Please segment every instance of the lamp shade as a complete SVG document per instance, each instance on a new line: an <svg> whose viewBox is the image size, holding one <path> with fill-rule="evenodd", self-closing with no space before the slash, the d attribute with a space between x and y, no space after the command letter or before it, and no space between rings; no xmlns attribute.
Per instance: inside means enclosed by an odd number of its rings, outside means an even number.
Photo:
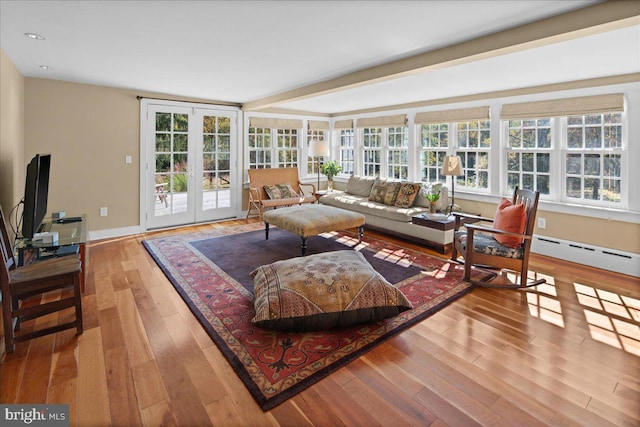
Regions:
<svg viewBox="0 0 640 427"><path fill-rule="evenodd" d="M315 139L311 139L309 146L309 156L320 157L327 156L329 153L329 147L328 142Z"/></svg>
<svg viewBox="0 0 640 427"><path fill-rule="evenodd" d="M442 169L441 174L445 176L458 176L463 175L461 160L460 156L446 156L444 160Z"/></svg>

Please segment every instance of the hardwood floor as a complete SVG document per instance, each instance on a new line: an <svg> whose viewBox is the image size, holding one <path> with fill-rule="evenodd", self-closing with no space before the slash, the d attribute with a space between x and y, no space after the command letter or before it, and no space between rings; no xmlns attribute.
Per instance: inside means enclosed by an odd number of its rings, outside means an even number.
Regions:
<svg viewBox="0 0 640 427"><path fill-rule="evenodd" d="M477 289L422 322L386 342L269 412L262 411L140 242L151 235L141 235L91 243L88 280L83 302L85 333L77 338L72 329L17 345L16 353L5 355L0 367L0 402L5 403L70 403L71 425L92 426L178 425L182 426L227 425L265 426L484 425L640 425L640 279L538 256L531 257L531 269L548 276L548 284L526 291ZM175 234L245 223L230 221L150 234ZM36 320L42 324L56 322L65 313Z"/></svg>

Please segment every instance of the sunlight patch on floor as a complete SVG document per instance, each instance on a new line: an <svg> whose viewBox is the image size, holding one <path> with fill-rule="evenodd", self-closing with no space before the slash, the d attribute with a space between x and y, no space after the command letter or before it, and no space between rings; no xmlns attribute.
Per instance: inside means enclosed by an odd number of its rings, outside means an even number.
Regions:
<svg viewBox="0 0 640 427"><path fill-rule="evenodd" d="M412 265L412 263L409 258L405 251L401 249L394 251L385 248L378 251L374 256L375 257L392 263L406 268Z"/></svg>
<svg viewBox="0 0 640 427"><path fill-rule="evenodd" d="M558 296L555 289L555 280L553 276L547 275L530 270L529 269L527 277L527 282L532 282L544 278L547 282L530 288L540 292L547 293L554 296ZM492 282L500 281L500 283L513 284L520 284L520 275L518 272L507 269L502 269L499 273L496 279L492 280Z"/></svg>
<svg viewBox="0 0 640 427"><path fill-rule="evenodd" d="M542 285L536 287L535 291L529 291L526 293L529 310L529 314L551 324L561 327L565 326L562 310L561 303L557 300L546 295L555 296L557 293L554 286L548 285L543 289L539 289Z"/></svg>
<svg viewBox="0 0 640 427"><path fill-rule="evenodd" d="M632 318L635 322L640 322L640 300L625 296L621 296L624 303L628 308L630 314Z"/></svg>
<svg viewBox="0 0 640 427"><path fill-rule="evenodd" d="M585 307L583 311L588 324L591 337L595 340L640 356L640 300L609 291L578 283L573 283L579 303Z"/></svg>
<svg viewBox="0 0 640 427"><path fill-rule="evenodd" d="M449 272L449 270L454 266L450 263L446 263L441 266L441 268L436 268L430 271L423 271L420 273L429 276L433 278L442 279L446 277Z"/></svg>

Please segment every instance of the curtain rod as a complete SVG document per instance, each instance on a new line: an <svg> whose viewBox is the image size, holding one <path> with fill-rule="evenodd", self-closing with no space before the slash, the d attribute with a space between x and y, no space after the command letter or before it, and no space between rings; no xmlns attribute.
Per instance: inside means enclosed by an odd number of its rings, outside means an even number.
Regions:
<svg viewBox="0 0 640 427"><path fill-rule="evenodd" d="M226 102L222 102L213 103L215 102L195 101L188 101L177 99L170 99L150 97L137 95L136 98L138 100L146 99L164 101L188 102L210 105L229 106L241 108L243 104Z"/></svg>

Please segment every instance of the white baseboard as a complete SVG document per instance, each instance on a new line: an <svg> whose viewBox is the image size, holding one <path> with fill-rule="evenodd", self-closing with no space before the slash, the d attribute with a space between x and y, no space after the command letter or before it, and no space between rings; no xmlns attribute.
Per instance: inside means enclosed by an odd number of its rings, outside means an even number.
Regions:
<svg viewBox="0 0 640 427"><path fill-rule="evenodd" d="M545 236L535 235L532 244L532 252L564 260L624 274L637 277L640 277L640 254L569 241Z"/></svg>
<svg viewBox="0 0 640 427"><path fill-rule="evenodd" d="M137 226L124 227L120 228L112 229L97 230L89 232L89 241L101 240L106 239L121 237L143 233L145 233L141 226L137 225Z"/></svg>

